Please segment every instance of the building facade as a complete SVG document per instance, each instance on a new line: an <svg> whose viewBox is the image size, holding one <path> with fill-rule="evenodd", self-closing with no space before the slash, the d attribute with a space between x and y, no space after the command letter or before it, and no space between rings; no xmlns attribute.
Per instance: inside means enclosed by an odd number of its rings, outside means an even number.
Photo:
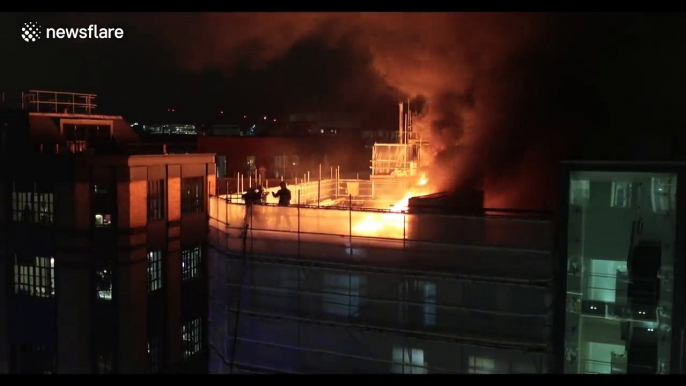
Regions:
<svg viewBox="0 0 686 386"><path fill-rule="evenodd" d="M548 373L554 360L553 329L554 290L552 264L552 221L534 218L375 213L355 209L263 206L247 213L248 228L245 232L246 206L210 196L210 232L208 243L210 293L209 370L213 373L396 373L405 374L450 373ZM358 227L371 216L377 216L394 229L383 237L372 235Z"/></svg>
<svg viewBox="0 0 686 386"><path fill-rule="evenodd" d="M207 232L207 192L214 190L215 174L214 154L166 154L162 146L157 152L136 150L137 138L122 117L79 114L38 113L21 110L2 112L0 122L5 146L2 153L4 166L0 186L0 300L0 371L10 373L96 373L205 372L206 304L196 298L206 298L205 240Z"/></svg>
<svg viewBox="0 0 686 386"><path fill-rule="evenodd" d="M562 204L560 215L558 276L561 284L557 297L566 298L566 303L557 310L559 330L556 334L560 350L555 368L564 373L634 374L639 373L682 373L684 364L683 308L684 286L684 255L686 251L681 226L686 220L686 206L678 204L686 191L686 165L677 163L568 162L564 164L561 180Z"/></svg>

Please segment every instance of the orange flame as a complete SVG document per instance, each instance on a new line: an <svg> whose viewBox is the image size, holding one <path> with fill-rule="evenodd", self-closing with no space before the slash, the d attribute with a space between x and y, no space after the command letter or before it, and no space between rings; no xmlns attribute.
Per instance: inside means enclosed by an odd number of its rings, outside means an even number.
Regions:
<svg viewBox="0 0 686 386"><path fill-rule="evenodd" d="M399 230L403 230L405 226L405 215L401 213L407 211L409 206L409 198L429 194L425 191L418 193L409 190L401 200L391 206L390 213L373 213L366 216L365 219L358 223L353 229L356 233L362 233L366 235L373 234L379 234L394 233ZM424 186L428 183L428 179L424 173L421 178L417 183L418 186Z"/></svg>

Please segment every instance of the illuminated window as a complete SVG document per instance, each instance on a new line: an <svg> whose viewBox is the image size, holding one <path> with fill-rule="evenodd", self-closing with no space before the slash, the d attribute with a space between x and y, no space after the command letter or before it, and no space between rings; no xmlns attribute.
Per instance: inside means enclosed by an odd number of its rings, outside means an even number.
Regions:
<svg viewBox="0 0 686 386"><path fill-rule="evenodd" d="M323 298L323 306L326 313L333 315L349 317L360 317L360 299L361 293L366 286L366 277L355 275L325 275L324 280L325 288Z"/></svg>
<svg viewBox="0 0 686 386"><path fill-rule="evenodd" d="M468 361L468 372L472 374L493 374L495 371L495 363L494 359L482 357L469 356Z"/></svg>
<svg viewBox="0 0 686 386"><path fill-rule="evenodd" d="M393 365L392 372L398 374L426 374L428 371L425 366L423 350L398 347L393 347Z"/></svg>
<svg viewBox="0 0 686 386"><path fill-rule="evenodd" d="M112 301L112 271L111 266L108 261L107 263L101 265L100 269L97 269L95 274L96 278L96 283L97 299L105 301Z"/></svg>
<svg viewBox="0 0 686 386"><path fill-rule="evenodd" d="M160 359L160 349L159 338L155 337L150 337L147 346L147 351L148 371L151 373L156 373L159 371Z"/></svg>
<svg viewBox="0 0 686 386"><path fill-rule="evenodd" d="M201 246L191 247L193 248L182 249L182 277L184 281L192 279L200 276L201 250L202 252Z"/></svg>
<svg viewBox="0 0 686 386"><path fill-rule="evenodd" d="M148 292L153 292L162 288L162 251L149 251L148 254L148 265L147 269L148 275Z"/></svg>
<svg viewBox="0 0 686 386"><path fill-rule="evenodd" d="M191 178L183 178L181 190L182 195L181 199L182 209L182 213L199 213L204 211L204 177L193 177Z"/></svg>
<svg viewBox="0 0 686 386"><path fill-rule="evenodd" d="M94 202L95 224L96 227L108 227L112 225L113 215L116 208L116 202L115 189L109 184L100 183L98 184L94 184Z"/></svg>
<svg viewBox="0 0 686 386"><path fill-rule="evenodd" d="M200 352L202 347L202 319L197 318L183 325L182 330L183 358L186 359Z"/></svg>
<svg viewBox="0 0 686 386"><path fill-rule="evenodd" d="M574 180L570 182L570 204L575 205L582 205L582 206L587 204L590 196L590 180Z"/></svg>
<svg viewBox="0 0 686 386"><path fill-rule="evenodd" d="M102 353L97 355L96 360L96 369L98 374L112 374L113 362L113 354L110 352L106 353Z"/></svg>
<svg viewBox="0 0 686 386"><path fill-rule="evenodd" d="M23 185L16 183L13 186L12 198L13 206L13 220L17 222L24 222L35 223L52 224L54 220L53 217L54 212L53 193L41 190L35 183L31 184Z"/></svg>
<svg viewBox="0 0 686 386"><path fill-rule="evenodd" d="M159 220L165 218L165 207L164 180L157 180L153 181L148 181L148 220Z"/></svg>
<svg viewBox="0 0 686 386"><path fill-rule="evenodd" d="M15 293L46 298L52 298L55 294L55 286L54 259L46 257L34 257L28 258L15 255L14 274L14 281Z"/></svg>
<svg viewBox="0 0 686 386"><path fill-rule="evenodd" d="M399 318L400 322L406 324L419 323L427 327L436 325L437 309L436 287L435 283L425 281L411 280L407 280L399 285L400 299L403 301L400 303ZM411 306L410 303L423 303L420 309L416 306ZM421 322L414 317L421 314Z"/></svg>
<svg viewBox="0 0 686 386"><path fill-rule="evenodd" d="M611 206L619 208L627 208L631 206L632 190L632 184L628 182L612 182L611 201Z"/></svg>

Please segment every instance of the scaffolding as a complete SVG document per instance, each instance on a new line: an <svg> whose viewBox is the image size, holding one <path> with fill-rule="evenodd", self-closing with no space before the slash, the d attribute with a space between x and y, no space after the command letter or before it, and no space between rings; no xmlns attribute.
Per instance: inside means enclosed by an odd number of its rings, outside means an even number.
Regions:
<svg viewBox="0 0 686 386"><path fill-rule="evenodd" d="M416 177L428 166L428 143L422 139L421 135L417 132L413 131L413 117L414 115L409 102L399 104L399 120L398 143L375 143L372 150L371 171L371 179L407 178Z"/></svg>
<svg viewBox="0 0 686 386"><path fill-rule="evenodd" d="M210 278L211 324L210 337L212 372L313 373L546 373L550 352L552 277L552 225L549 220L511 217L421 215L353 207L348 196L348 207L303 205L304 189L295 189L296 201L290 208L266 204L249 207L225 197L210 197ZM375 233L356 226L375 218L389 228Z"/></svg>

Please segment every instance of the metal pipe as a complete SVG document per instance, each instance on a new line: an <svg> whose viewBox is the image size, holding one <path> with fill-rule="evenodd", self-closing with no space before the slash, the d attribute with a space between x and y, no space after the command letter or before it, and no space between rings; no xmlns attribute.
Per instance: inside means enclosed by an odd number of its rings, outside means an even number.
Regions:
<svg viewBox="0 0 686 386"><path fill-rule="evenodd" d="M350 295L342 295L351 298L353 297L361 301L377 303L392 304L405 304L413 306L433 306L438 309L447 310L459 311L467 313L476 314L525 318L545 318L548 314L547 310L534 314L519 313L503 311L496 311L451 305L442 304L434 302L419 302L408 300L396 300L366 296ZM276 294L301 295L310 295L314 297L323 297L330 294L324 291L320 292L313 291L292 289L281 287L271 287L251 285L247 286L243 284L242 288L247 289L253 289L259 291L272 292ZM235 283L226 283L226 287L239 287L242 285ZM327 304L344 305L350 305L347 303L339 303L326 301ZM437 315L430 313L424 313L430 315Z"/></svg>
<svg viewBox="0 0 686 386"><path fill-rule="evenodd" d="M352 258L353 249L352 246L352 195L349 195L349 236L350 254Z"/></svg>
<svg viewBox="0 0 686 386"><path fill-rule="evenodd" d="M392 361L360 356L325 350L296 346L275 343L245 338L237 338L239 341L249 343L293 350L321 354L326 354L334 356L361 360L383 364L402 366L406 366L409 368L421 368L441 373L449 373L451 370L429 366L398 363Z"/></svg>
<svg viewBox="0 0 686 386"><path fill-rule="evenodd" d="M472 282L494 284L517 287L537 288L544 291L549 289L553 279L536 279L532 280L524 279L515 279L506 277L469 275L431 271L417 271L387 267L381 268L377 268L348 263L339 263L305 260L294 260L288 257L282 257L278 255L270 255L258 254L252 253L253 260L257 260L272 264L294 266L303 266L329 270L327 271L343 272L356 271L360 272L373 273L395 274L410 278L433 280L437 278L444 280L463 282ZM209 245L230 260L239 258L223 249Z"/></svg>
<svg viewBox="0 0 686 386"><path fill-rule="evenodd" d="M405 248L406 244L406 213L403 212L403 249Z"/></svg>
<svg viewBox="0 0 686 386"><path fill-rule="evenodd" d="M508 349L529 352L536 350L545 351L550 345L546 343L538 344L531 344L515 342L505 342L501 339L474 338L453 336L445 334L421 331L413 331L395 328L380 327L351 323L345 323L307 318L296 317L288 315L267 313L248 310L242 310L241 313L260 318L271 320L277 319L289 321L303 322L307 322L318 325L324 325L348 329L352 327L368 330L375 330L384 333L389 333L401 335L418 339L453 342L475 347L487 347Z"/></svg>

